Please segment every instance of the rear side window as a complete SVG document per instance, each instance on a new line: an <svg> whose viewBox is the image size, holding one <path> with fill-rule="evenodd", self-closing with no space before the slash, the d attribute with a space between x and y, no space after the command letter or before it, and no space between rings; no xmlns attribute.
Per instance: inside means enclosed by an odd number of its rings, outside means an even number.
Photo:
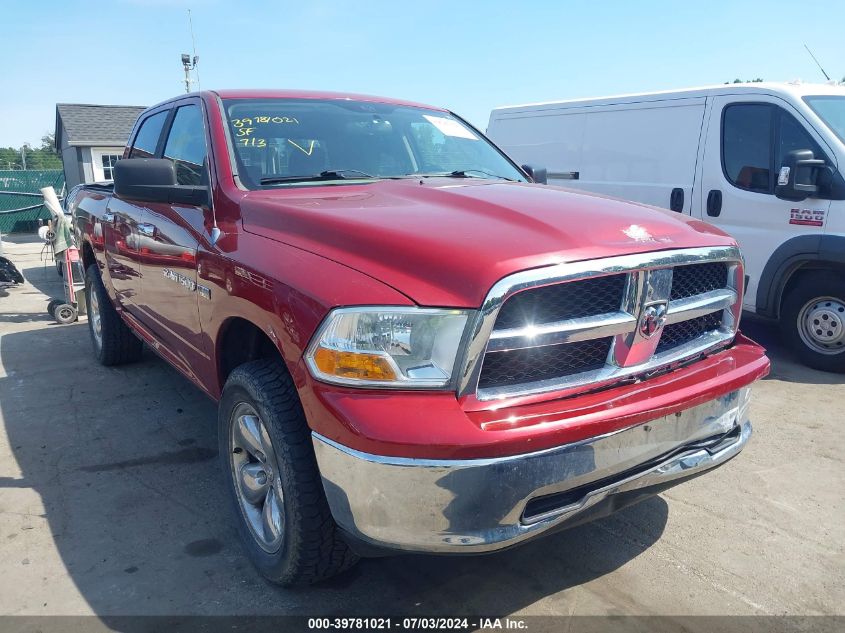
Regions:
<svg viewBox="0 0 845 633"><path fill-rule="evenodd" d="M161 133L169 111L162 111L144 120L135 138L130 154L129 158L150 158L154 156Z"/></svg>
<svg viewBox="0 0 845 633"><path fill-rule="evenodd" d="M773 108L765 104L734 104L725 108L723 116L722 135L722 159L726 178L734 185L740 188L757 192L768 193L772 190L771 175L772 151L772 124Z"/></svg>
<svg viewBox="0 0 845 633"><path fill-rule="evenodd" d="M202 114L200 107L196 105L189 105L178 108L170 130L164 152L164 157L172 160L176 163L177 173L177 183L187 185L202 185L208 183L207 170L205 135Z"/></svg>

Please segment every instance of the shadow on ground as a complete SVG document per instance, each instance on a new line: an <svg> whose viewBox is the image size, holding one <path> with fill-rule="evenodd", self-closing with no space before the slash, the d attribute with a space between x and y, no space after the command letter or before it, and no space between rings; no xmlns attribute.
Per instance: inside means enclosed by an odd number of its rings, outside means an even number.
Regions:
<svg viewBox="0 0 845 633"><path fill-rule="evenodd" d="M608 518L509 551L481 557L450 558L415 556L366 560L346 574L315 588L288 590L269 585L259 577L241 551L222 486L216 456L215 405L166 364L148 353L140 363L119 368L100 368L91 357L85 324L4 335L0 344L0 358L8 376L0 378L0 407L11 447L23 477L0 479L0 488L34 488L40 495L53 540L69 575L94 612L101 616L124 614L292 614L309 615L475 613L506 615L527 607L539 599L601 577L640 555L660 537L667 523L668 505L655 497Z"/></svg>
<svg viewBox="0 0 845 633"><path fill-rule="evenodd" d="M63 279L59 276L53 263L49 261L46 266L42 265L24 268L20 271L31 286L24 285L11 287L4 292L0 289L0 297L5 300L0 306L0 323L54 322L53 318L47 311L48 302L51 298L64 299ZM15 312L11 309L22 302L13 301L15 296L25 297L43 304L43 311L38 312L26 311Z"/></svg>

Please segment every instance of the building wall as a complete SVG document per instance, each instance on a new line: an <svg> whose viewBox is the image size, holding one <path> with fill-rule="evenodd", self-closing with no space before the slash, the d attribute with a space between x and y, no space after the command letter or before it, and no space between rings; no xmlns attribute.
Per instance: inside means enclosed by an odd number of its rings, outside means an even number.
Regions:
<svg viewBox="0 0 845 633"><path fill-rule="evenodd" d="M85 183L90 183L95 182L95 178L92 166L92 157L90 147L79 147L80 157L80 164Z"/></svg>
<svg viewBox="0 0 845 633"><path fill-rule="evenodd" d="M67 190L83 182L83 176L80 170L80 158L78 148L69 146L67 142L67 132L62 125L62 144L59 149L59 153L62 160Z"/></svg>
<svg viewBox="0 0 845 633"><path fill-rule="evenodd" d="M67 189L82 183L92 183L102 179L102 169L93 165L94 156L91 147L68 146L63 143L60 153L63 164ZM120 156L123 152L123 147L109 148L98 145L97 150L104 151L110 151Z"/></svg>

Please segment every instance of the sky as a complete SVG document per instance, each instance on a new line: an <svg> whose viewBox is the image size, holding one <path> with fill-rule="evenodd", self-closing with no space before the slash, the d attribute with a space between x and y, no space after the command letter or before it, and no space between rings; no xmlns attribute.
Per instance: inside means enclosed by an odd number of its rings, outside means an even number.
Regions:
<svg viewBox="0 0 845 633"><path fill-rule="evenodd" d="M0 63L0 147L40 144L41 136L54 130L56 102L151 105L184 91L180 53L193 53L187 11L191 8L201 88L301 88L383 95L447 107L484 130L492 108L501 105L670 89L760 77L774 81L825 79L803 46L806 42L833 79L845 77L845 2L780 0L675 2L635 1L575 2L560 0L462 2L433 0L404 1L240 0L0 0L0 26L5 50Z"/></svg>

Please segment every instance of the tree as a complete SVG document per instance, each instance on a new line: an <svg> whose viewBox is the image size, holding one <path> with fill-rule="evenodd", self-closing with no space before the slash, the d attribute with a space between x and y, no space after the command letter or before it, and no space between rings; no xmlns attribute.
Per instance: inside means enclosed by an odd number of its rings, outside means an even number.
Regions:
<svg viewBox="0 0 845 633"><path fill-rule="evenodd" d="M41 141L41 145L40 149L56 155L55 138L55 134L51 132L47 132L42 136Z"/></svg>
<svg viewBox="0 0 845 633"><path fill-rule="evenodd" d="M26 160L26 168L29 170L39 170L62 169L62 162L52 146L45 147L45 139L42 139L42 146L39 148L28 147L24 148L14 148L12 147L0 148L0 169L5 170L19 170L23 168L23 162L21 154L23 150Z"/></svg>
<svg viewBox="0 0 845 633"><path fill-rule="evenodd" d="M21 154L23 150L25 157L26 170L50 170L62 168L62 161L55 148L55 137L53 132L47 131L42 135L40 147L32 147L27 144L26 148L0 147L0 170L22 170L24 165Z"/></svg>

